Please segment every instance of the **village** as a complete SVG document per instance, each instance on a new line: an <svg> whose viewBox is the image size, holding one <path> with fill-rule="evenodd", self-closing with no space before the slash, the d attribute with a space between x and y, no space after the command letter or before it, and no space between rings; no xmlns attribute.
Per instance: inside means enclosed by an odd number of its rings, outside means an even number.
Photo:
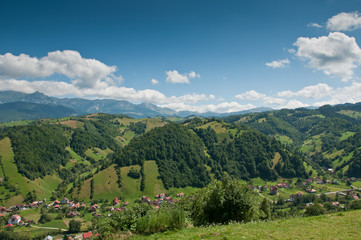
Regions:
<svg viewBox="0 0 361 240"><path fill-rule="evenodd" d="M95 203L75 202L65 197L60 200L55 200L47 203L46 199L40 201L36 201L26 204L17 204L8 208L0 206L0 218L7 219L5 228L20 227L30 227L43 228L39 226L36 226L38 222L30 220L23 216L22 212L31 209L41 209L41 211L47 211L53 213L57 213L64 212L64 218L69 219L78 219L85 214L80 214L86 212L91 213L93 218L98 218L104 215L110 217L113 212L122 212L131 204L127 201L122 201L116 197L110 203ZM153 201L150 197L144 196L134 201L136 203L144 203L158 210L162 203L173 204L177 202L180 198L184 197L185 193L176 193L176 200L164 193L160 193L155 196ZM86 231L86 232L75 234L74 238L70 237L67 239L90 239L97 236L97 233L93 233L92 231ZM52 236L49 235L44 238L47 240L53 240ZM42 227L45 229L55 229L57 228ZM68 230L59 228L59 230L64 232Z"/></svg>
<svg viewBox="0 0 361 240"><path fill-rule="evenodd" d="M65 197L60 200L56 200L49 202L45 199L25 204L18 203L14 206L6 208L0 205L0 219L8 219L2 223L6 224L5 228L27 227L57 229L61 232L69 231L65 228L47 227L42 227L40 224L42 216L37 222L34 218L29 218L25 213L31 209L37 212L40 208L40 214L45 215L52 215L53 217L42 221L52 221L52 219L65 220L68 224L73 219L83 222L83 227L78 229L77 233L69 235L69 239L90 239L96 236L95 226L89 223L102 216L109 217L115 212L122 212L126 210L128 206L138 203L143 203L148 205L155 209L159 209L163 203L174 204L186 195L182 192L174 195L174 197L169 196L165 193L159 193L152 198L144 196L131 202L115 197L112 201L100 202L79 202L71 200ZM280 182L273 185L248 185L249 189L256 191L261 197L269 199L273 204L277 204L277 196L279 200L283 196L286 202L294 202L298 198L307 194L314 195L314 200L321 195L316 189L316 185L326 195L333 196L338 195L347 197L353 200L359 200L360 196L357 188L351 185L348 189L344 186L342 190L325 192L325 189L334 189L332 188L326 188L323 186L336 186L340 184L337 179L327 180L320 177L315 177L292 183ZM342 207L338 201L328 201L335 207ZM361 179L346 179L351 183ZM43 239L49 240L54 238L50 235ZM309 202L304 206L309 206L314 203ZM86 223L83 219L91 220ZM293 194L285 195L289 192L293 192Z"/></svg>

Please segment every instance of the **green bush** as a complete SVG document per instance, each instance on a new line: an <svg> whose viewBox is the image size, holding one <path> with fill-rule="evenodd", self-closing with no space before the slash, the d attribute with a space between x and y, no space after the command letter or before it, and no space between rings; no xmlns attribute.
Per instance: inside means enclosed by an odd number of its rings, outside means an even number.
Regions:
<svg viewBox="0 0 361 240"><path fill-rule="evenodd" d="M316 204L311 205L306 208L305 215L310 216L315 216L320 215L324 213L324 209L322 207L319 203L314 203Z"/></svg>
<svg viewBox="0 0 361 240"><path fill-rule="evenodd" d="M136 225L136 232L144 234L150 234L158 232L163 232L169 230L180 229L184 227L185 223L185 215L183 210L179 208L175 207L173 208L162 208L158 211L153 211L149 214L138 219Z"/></svg>
<svg viewBox="0 0 361 240"><path fill-rule="evenodd" d="M248 222L258 218L259 213L256 198L256 193L248 188L245 184L241 184L239 181L231 179L229 175L225 174L220 182L215 180L206 187L200 190L196 195L191 207L191 215L194 225L198 226L202 225L206 225L214 223L228 223L231 221L244 222Z"/></svg>

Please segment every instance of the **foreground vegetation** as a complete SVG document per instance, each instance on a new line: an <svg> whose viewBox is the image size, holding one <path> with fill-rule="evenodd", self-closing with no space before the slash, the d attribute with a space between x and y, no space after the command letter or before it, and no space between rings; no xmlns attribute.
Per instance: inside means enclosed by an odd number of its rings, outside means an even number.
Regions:
<svg viewBox="0 0 361 240"><path fill-rule="evenodd" d="M137 235L129 238L132 240L151 239L181 240L186 239L267 239L355 239L359 239L360 235L361 219L361 210L353 211L309 217L302 218L298 217L289 219L280 219L272 221L262 221L250 222L245 224L239 223L233 223L226 225L217 225L213 226L188 228L178 231L174 231L163 233L159 233L148 236ZM118 235L108 239L116 239L122 235Z"/></svg>

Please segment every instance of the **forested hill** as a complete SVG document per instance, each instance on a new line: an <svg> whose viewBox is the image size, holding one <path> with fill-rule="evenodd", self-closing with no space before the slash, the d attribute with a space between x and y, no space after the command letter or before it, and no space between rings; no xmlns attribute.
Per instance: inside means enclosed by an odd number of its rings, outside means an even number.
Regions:
<svg viewBox="0 0 361 240"><path fill-rule="evenodd" d="M201 187L205 186L214 178L219 179L225 171L239 179L247 180L258 177L273 181L278 177L307 177L303 162L303 156L280 142L248 127L227 123L214 119L193 118L182 123L174 123L162 118L133 119L123 115L93 114L81 117L41 120L30 122L18 122L0 125L0 155L4 155L0 165L0 176L6 179L6 191L0 195L16 199L20 193L25 198L27 191L34 189L40 196L56 198L70 194L77 199L92 199L94 191L98 198L105 194L110 197L114 195L114 189L129 189L129 182L134 181L125 179L131 168L130 175L141 176L141 183L136 191L143 192L147 181L156 182L161 188L184 187L188 186ZM99 185L94 185L94 179L101 179L107 176L109 190L99 190ZM50 178L54 183L50 186L39 182ZM36 190L34 186L41 186Z"/></svg>
<svg viewBox="0 0 361 240"><path fill-rule="evenodd" d="M177 124L171 124L161 128L157 128L134 140L117 155L116 162L121 166L136 164L142 165L145 160L156 160L162 180L165 187L204 186L209 182L211 176L219 179L224 171L235 177L241 179L247 179L259 177L266 179L273 180L280 176L285 177L308 177L304 168L302 156L296 152L286 147L276 140L256 131L240 126L229 124L213 119L206 119L194 118L183 125Z"/></svg>
<svg viewBox="0 0 361 240"><path fill-rule="evenodd" d="M324 168L333 168L341 177L344 173L348 176L356 176L355 174L360 168L358 162L355 157L354 151L361 147L354 139L361 133L361 103L355 104L346 104L334 106L327 105L313 110L303 108L292 110L287 109L276 111L261 113L257 113L233 116L222 119L230 123L246 125L267 135L273 136L280 140L284 143L297 148L304 153L306 153L320 171ZM355 137L351 138L355 133Z"/></svg>

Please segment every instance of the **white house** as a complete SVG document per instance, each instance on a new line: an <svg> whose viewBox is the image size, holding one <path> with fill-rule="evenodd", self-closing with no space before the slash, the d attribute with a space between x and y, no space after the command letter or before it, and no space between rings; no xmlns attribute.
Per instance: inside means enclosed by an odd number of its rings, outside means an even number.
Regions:
<svg viewBox="0 0 361 240"><path fill-rule="evenodd" d="M53 240L53 237L49 235L47 237L46 236L44 240Z"/></svg>
<svg viewBox="0 0 361 240"><path fill-rule="evenodd" d="M8 221L9 224L19 224L21 221L21 217L17 214L16 214L12 216Z"/></svg>

